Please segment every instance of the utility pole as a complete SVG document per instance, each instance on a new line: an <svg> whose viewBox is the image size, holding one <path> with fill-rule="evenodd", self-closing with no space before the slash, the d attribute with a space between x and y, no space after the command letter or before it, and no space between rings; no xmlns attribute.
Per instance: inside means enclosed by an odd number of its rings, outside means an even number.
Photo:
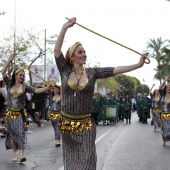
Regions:
<svg viewBox="0 0 170 170"><path fill-rule="evenodd" d="M16 0L15 1L15 8L14 6L15 10L13 11L15 11L14 16L14 52L15 54L16 46Z"/></svg>
<svg viewBox="0 0 170 170"><path fill-rule="evenodd" d="M13 48L15 54L16 50L16 0L15 0L14 9L14 13L15 11L14 16L14 41L13 44L14 42L13 46L14 50ZM13 60L12 63L12 69L14 72L15 68L15 60Z"/></svg>
<svg viewBox="0 0 170 170"><path fill-rule="evenodd" d="M45 28L45 32L44 45L44 81L46 78L46 30Z"/></svg>

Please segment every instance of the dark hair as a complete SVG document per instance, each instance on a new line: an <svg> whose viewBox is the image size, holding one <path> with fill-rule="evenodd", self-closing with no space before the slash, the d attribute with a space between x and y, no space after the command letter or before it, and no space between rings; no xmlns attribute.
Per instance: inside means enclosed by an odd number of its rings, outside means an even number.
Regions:
<svg viewBox="0 0 170 170"><path fill-rule="evenodd" d="M54 88L58 88L59 90L58 94L60 95L61 91L60 86L56 85L55 84ZM54 96L54 93L52 89L52 96Z"/></svg>
<svg viewBox="0 0 170 170"><path fill-rule="evenodd" d="M0 80L0 87L4 87L3 86L4 81L2 80Z"/></svg>
<svg viewBox="0 0 170 170"><path fill-rule="evenodd" d="M155 96L155 91L158 90L159 93L159 89L156 89L153 91L153 96Z"/></svg>
<svg viewBox="0 0 170 170"><path fill-rule="evenodd" d="M166 95L166 89L167 85L165 85L165 87L161 90L163 91L163 95Z"/></svg>
<svg viewBox="0 0 170 170"><path fill-rule="evenodd" d="M15 76L19 73L15 74L15 72L19 69L21 68L16 68L13 73L12 76L12 78L10 86L11 87L15 85ZM23 82L20 83L23 84Z"/></svg>

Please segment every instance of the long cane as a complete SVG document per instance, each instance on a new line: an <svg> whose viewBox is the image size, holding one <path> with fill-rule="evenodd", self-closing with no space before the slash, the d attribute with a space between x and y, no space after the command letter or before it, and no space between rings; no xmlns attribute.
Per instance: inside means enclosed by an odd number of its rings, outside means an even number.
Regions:
<svg viewBox="0 0 170 170"><path fill-rule="evenodd" d="M113 40L98 33L82 25L78 23L73 21L70 19L66 17L66 19L73 22L79 26L95 34L108 40L121 46L136 53L142 56L143 54L140 53L135 50L133 50L133 49L126 46ZM150 63L150 60L146 57L147 62L146 60L145 63L148 64Z"/></svg>

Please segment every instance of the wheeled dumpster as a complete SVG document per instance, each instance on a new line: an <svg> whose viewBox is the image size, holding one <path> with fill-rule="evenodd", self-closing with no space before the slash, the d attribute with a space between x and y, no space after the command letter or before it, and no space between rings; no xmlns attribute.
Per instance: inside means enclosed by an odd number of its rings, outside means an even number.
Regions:
<svg viewBox="0 0 170 170"><path fill-rule="evenodd" d="M109 123L114 122L116 125L116 123L118 120L118 105L103 105L103 107L100 112L99 119L99 121L104 121L105 122L107 120L111 122Z"/></svg>

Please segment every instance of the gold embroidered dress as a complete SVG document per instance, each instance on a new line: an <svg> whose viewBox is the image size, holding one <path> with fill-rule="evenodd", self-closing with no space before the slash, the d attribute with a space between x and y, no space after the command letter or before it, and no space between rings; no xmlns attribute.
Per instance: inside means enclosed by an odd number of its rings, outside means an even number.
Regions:
<svg viewBox="0 0 170 170"><path fill-rule="evenodd" d="M151 111L152 115L152 119L154 123L155 126L161 127L160 112L161 114L161 95L160 97L156 97L152 95L154 94L150 94L152 103L152 111L151 109L152 113Z"/></svg>
<svg viewBox="0 0 170 170"><path fill-rule="evenodd" d="M13 140L13 141L17 143L18 150L25 149L27 143L26 139L25 128L23 118L24 120L24 113L26 114L24 111L26 95L27 91L29 93L34 93L35 90L36 89L32 87L24 84L22 84L22 91L18 92L13 91L10 86L11 82L11 81L7 75L4 79L5 85L6 83L7 93L8 109L6 113L8 129L8 134ZM8 149L12 149L11 145L10 144L9 138L7 138L6 143L6 148Z"/></svg>
<svg viewBox="0 0 170 170"><path fill-rule="evenodd" d="M61 136L61 134L58 128L58 120L60 116L61 108L61 102L59 99L58 101L53 98L54 97L51 92L49 92L50 98L50 109L49 118L51 119L51 123L54 130L55 136L55 140L60 140Z"/></svg>
<svg viewBox="0 0 170 170"><path fill-rule="evenodd" d="M91 115L94 111L92 103L95 83L96 79L109 77L113 76L113 67L99 68L86 68L85 70L87 74L88 80L87 82L83 82L80 87L78 91L73 87L75 86L74 82L69 80L69 76L72 71L71 65L67 63L62 53L57 59L56 57L56 63L58 67L61 76L62 98L60 128L62 132L63 152L64 170L96 170L96 164L97 160L95 143L96 135L96 126L94 118Z"/></svg>
<svg viewBox="0 0 170 170"><path fill-rule="evenodd" d="M169 101L165 101L165 97L166 96L162 95L161 102L161 127L162 137L164 141L170 141L170 99Z"/></svg>

